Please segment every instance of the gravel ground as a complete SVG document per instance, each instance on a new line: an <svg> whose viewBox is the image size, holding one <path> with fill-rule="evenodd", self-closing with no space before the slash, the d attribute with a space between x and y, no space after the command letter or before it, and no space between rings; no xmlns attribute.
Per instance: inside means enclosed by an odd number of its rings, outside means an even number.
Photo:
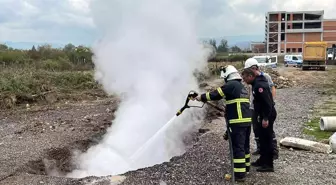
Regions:
<svg viewBox="0 0 336 185"><path fill-rule="evenodd" d="M211 131L201 136L200 141L190 150L186 152L183 156L175 157L171 162L131 172L124 174L128 177L122 184L141 184L145 185L162 183L173 184L230 184L224 180L224 174L229 172L230 164L228 157L228 143L223 141L221 136L222 132L218 129L223 127L223 121L214 120L210 125ZM240 184L271 184L280 185L289 184L287 185L300 184L336 184L336 159L335 155L329 155L304 151L294 151L284 148L280 148L280 157L275 163L275 173L257 173L253 168L246 182ZM279 140L287 136L291 136L305 138L310 138L307 136L302 136L301 131L304 123L308 118L309 111L318 97L318 93L311 89L293 88L291 89L279 89L277 97L276 106L278 113L278 117L276 123L276 133ZM252 133L251 141L254 149L253 135ZM252 155L252 162L257 158Z"/></svg>
<svg viewBox="0 0 336 185"><path fill-rule="evenodd" d="M90 177L83 179L69 179L58 177L49 177L41 172L40 161L52 148L70 147L76 141L85 141L104 130L108 125L104 124L111 118L112 113L105 110L112 107L109 103L103 104L80 105L75 108L60 110L54 110L32 113L23 113L18 117L0 115L4 118L0 127L0 184L7 185L33 185L37 184L78 185L106 185L111 184L111 177L98 178ZM230 172L229 149L228 143L222 139L224 123L221 117L203 126L211 130L203 134L196 134L199 139L194 139L189 150L182 156L175 157L169 162L138 170L125 173L126 178L121 184L149 185L154 184L229 184L224 178L224 174ZM280 148L280 157L275 163L275 173L257 173L253 167L246 182L241 184L285 185L302 184L336 184L336 156L311 152L291 150L284 148ZM309 111L319 96L316 90L297 88L278 89L276 104L278 115L276 123L276 133L279 140L287 136L295 136L303 138L310 138L301 134L303 124L308 118ZM252 133L251 142L254 150L253 134ZM252 162L257 158L252 155Z"/></svg>
<svg viewBox="0 0 336 185"><path fill-rule="evenodd" d="M0 184L8 185L15 184L36 184L17 180L23 175L27 173L37 175L45 175L46 173L42 159L56 159L62 162L56 165L64 170L70 169L66 164L70 159L71 150L74 149L86 150L89 145L95 142L94 139L100 136L110 125L110 121L113 116L117 101L112 99L87 103L79 103L72 105L65 105L62 107L49 110L44 110L39 107L39 110L21 110L12 113L4 112L0 113L1 120L0 125ZM26 178L33 180L37 180L32 178Z"/></svg>

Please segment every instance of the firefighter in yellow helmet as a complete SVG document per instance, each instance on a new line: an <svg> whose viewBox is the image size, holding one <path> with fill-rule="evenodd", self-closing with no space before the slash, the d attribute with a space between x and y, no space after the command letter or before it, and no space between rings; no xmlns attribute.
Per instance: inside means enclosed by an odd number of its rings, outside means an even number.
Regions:
<svg viewBox="0 0 336 185"><path fill-rule="evenodd" d="M246 172L249 172L250 168L250 146L251 120L252 115L251 113L248 92L242 83L242 78L237 70L233 65L229 65L224 68L224 76L225 84L221 87L217 88L216 90L199 95L198 100L203 102L217 100L225 99L226 109L225 115L228 128L227 129L230 135L232 141L233 157L234 170L235 180L240 181L244 181L246 176Z"/></svg>

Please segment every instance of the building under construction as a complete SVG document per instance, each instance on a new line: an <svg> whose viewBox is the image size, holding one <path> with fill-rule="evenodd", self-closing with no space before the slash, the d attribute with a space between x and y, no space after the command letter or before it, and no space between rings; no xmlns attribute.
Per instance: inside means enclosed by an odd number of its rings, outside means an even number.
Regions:
<svg viewBox="0 0 336 185"><path fill-rule="evenodd" d="M336 19L324 19L324 11L300 11L292 12L280 11L275 12L270 12L266 13L265 22L265 37L264 52L271 53L295 53L302 52L303 44L305 42L320 41L324 41L328 42L328 47L332 47L332 44L336 44ZM258 51L263 50L259 48Z"/></svg>

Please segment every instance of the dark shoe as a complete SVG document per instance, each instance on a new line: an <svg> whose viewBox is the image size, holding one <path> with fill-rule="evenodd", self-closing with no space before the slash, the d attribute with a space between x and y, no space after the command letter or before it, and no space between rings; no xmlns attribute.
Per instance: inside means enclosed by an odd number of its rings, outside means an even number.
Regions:
<svg viewBox="0 0 336 185"><path fill-rule="evenodd" d="M263 165L260 159L255 160L257 161L251 163L251 165L255 167L259 167Z"/></svg>
<svg viewBox="0 0 336 185"><path fill-rule="evenodd" d="M274 167L264 165L262 166L255 171L259 172L274 172Z"/></svg>
<svg viewBox="0 0 336 185"><path fill-rule="evenodd" d="M253 155L260 155L260 150L258 148L256 151L251 154Z"/></svg>
<svg viewBox="0 0 336 185"><path fill-rule="evenodd" d="M235 177L235 181L240 182L245 182L246 178L245 177L241 178L242 177L239 178Z"/></svg>

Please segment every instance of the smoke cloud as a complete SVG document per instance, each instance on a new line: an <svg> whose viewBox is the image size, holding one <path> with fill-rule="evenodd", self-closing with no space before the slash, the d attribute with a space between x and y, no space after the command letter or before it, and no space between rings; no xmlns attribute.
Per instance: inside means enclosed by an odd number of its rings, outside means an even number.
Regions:
<svg viewBox="0 0 336 185"><path fill-rule="evenodd" d="M116 117L103 139L100 143L77 157L78 169L67 175L73 177L114 175L168 161L171 157L182 154L185 150L182 140L183 136L199 126L199 121L203 114L203 109L188 109L180 116L170 122L169 128L162 133L155 140L134 162L130 161L130 157L173 117L179 108L183 106L187 93L191 90L197 90L197 83L193 73L195 69L202 70L206 65L206 58L209 53L198 41L194 20L197 10L198 0L120 0L93 0L90 6L96 26L103 37L93 48L95 55L94 61L96 66L96 79L102 84L106 92L116 94L123 97L122 102L116 112Z"/></svg>

